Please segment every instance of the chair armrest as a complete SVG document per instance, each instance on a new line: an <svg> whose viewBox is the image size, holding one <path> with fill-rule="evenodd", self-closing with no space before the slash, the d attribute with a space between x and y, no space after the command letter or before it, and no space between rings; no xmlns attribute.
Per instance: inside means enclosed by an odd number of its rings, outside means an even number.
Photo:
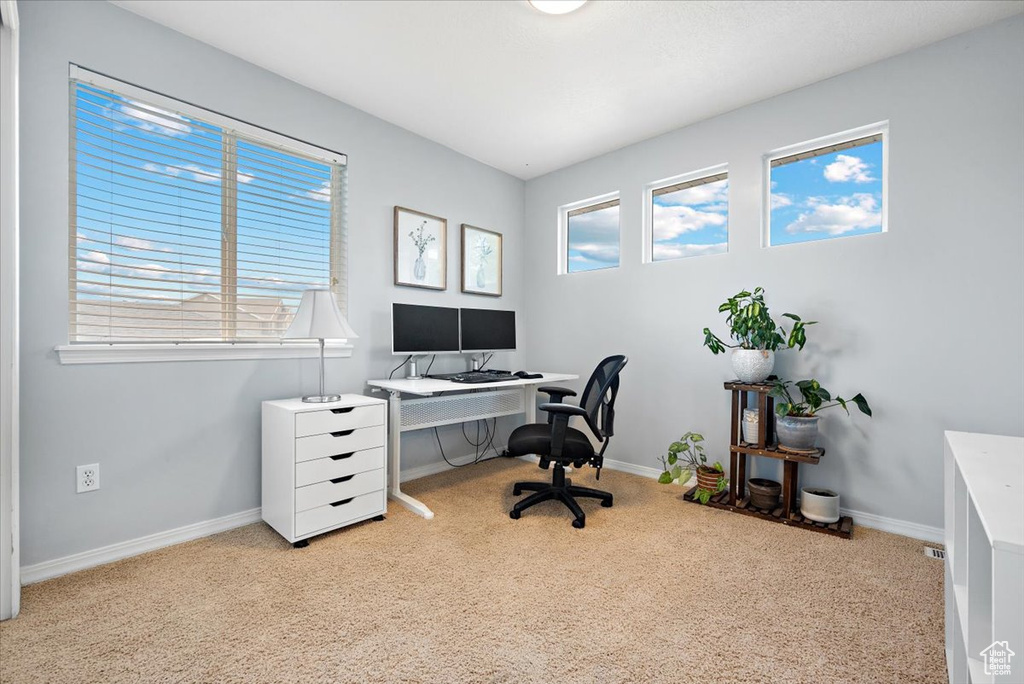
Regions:
<svg viewBox="0 0 1024 684"><path fill-rule="evenodd" d="M539 405L539 409L551 413L564 414L572 416L588 417L586 411L580 407L571 404L563 403L544 403Z"/></svg>
<svg viewBox="0 0 1024 684"><path fill-rule="evenodd" d="M542 386L537 388L537 391L542 392L549 395L554 402L561 402L566 396L571 397L577 396L576 392L570 389L551 386Z"/></svg>
<svg viewBox="0 0 1024 684"><path fill-rule="evenodd" d="M553 424L552 437L552 445L559 439L558 453L561 453L561 446L564 441L568 421L571 416L580 416L586 421L588 427L599 441L604 441L601 433L592 422L589 414L579 406L563 403L544 403L538 407L549 414L549 423Z"/></svg>

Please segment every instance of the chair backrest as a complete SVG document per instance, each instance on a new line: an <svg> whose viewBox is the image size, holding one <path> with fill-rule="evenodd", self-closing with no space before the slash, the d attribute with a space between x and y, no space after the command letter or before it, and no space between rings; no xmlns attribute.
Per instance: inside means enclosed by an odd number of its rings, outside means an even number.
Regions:
<svg viewBox="0 0 1024 684"><path fill-rule="evenodd" d="M628 361L627 357L623 355L614 355L606 358L599 363L587 383L580 401L580 406L588 413L590 425L597 427L601 433L597 436L603 439L614 434L614 405L619 386L619 374Z"/></svg>

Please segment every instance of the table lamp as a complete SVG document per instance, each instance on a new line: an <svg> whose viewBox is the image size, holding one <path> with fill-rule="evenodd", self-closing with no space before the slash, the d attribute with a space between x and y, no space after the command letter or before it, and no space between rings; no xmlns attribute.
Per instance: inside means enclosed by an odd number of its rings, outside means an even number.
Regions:
<svg viewBox="0 0 1024 684"><path fill-rule="evenodd" d="M290 325L283 335L283 339L318 339L320 347L320 395L303 396L301 401L309 403L324 403L338 401L342 398L338 394L326 395L324 391L324 349L325 339L335 339L346 340L358 338L339 309L333 292L326 289L313 289L304 291L297 311Z"/></svg>

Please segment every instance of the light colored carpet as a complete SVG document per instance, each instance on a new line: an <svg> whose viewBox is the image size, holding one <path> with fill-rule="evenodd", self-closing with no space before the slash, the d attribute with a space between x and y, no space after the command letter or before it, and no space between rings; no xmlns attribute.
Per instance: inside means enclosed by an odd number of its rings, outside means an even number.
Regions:
<svg viewBox="0 0 1024 684"><path fill-rule="evenodd" d="M407 490L432 506L437 518L427 522L394 505L385 522L369 522L313 539L307 549L295 550L267 526L258 524L25 588L21 616L0 626L0 680L7 682L753 682L944 682L942 563L923 557L922 542L861 528L844 540L681 502L681 489L619 472L605 471L599 486L615 493L613 509L586 501L587 529L572 529L569 512L557 503L542 504L511 521L511 484L518 479L542 479L549 474L521 461L493 461L408 483ZM573 479L594 486L591 469Z"/></svg>

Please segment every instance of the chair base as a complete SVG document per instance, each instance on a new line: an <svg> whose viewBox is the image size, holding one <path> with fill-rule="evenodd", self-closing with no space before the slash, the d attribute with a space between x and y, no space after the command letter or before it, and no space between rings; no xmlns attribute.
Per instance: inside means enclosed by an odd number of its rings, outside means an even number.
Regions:
<svg viewBox="0 0 1024 684"><path fill-rule="evenodd" d="M586 487L573 485L570 479L566 478L563 465L556 463L554 467L553 479L552 483L542 482L518 482L514 484L513 494L518 496L524 491L533 491L533 494L515 504L510 514L511 519L519 519L523 511L539 503L550 500L560 500L574 515L573 528L582 529L585 525L585 514L574 497L596 498L600 500L603 507L612 507L614 496L610 493Z"/></svg>

